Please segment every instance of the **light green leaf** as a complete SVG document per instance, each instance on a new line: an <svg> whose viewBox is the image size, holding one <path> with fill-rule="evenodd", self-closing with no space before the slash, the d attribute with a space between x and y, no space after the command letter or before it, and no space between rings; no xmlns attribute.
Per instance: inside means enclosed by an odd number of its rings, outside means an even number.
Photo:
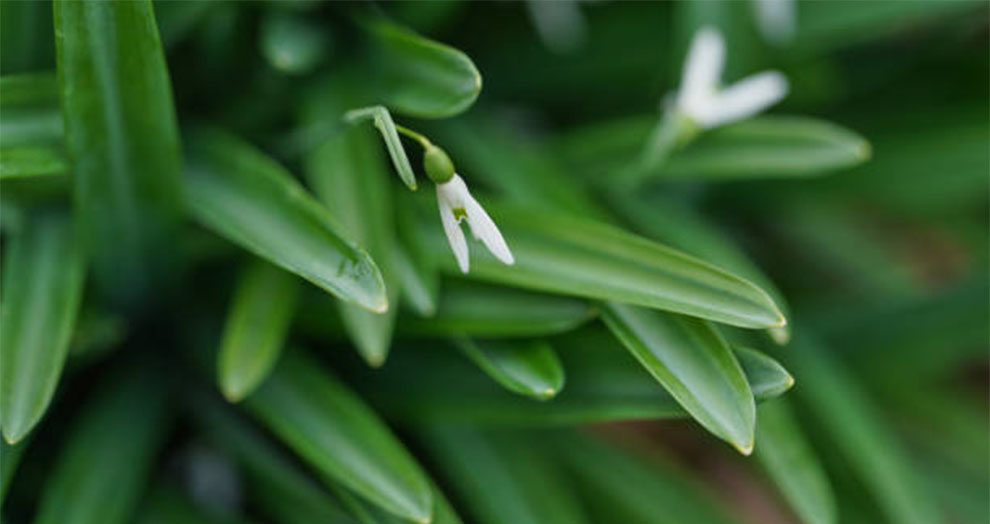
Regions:
<svg viewBox="0 0 990 524"><path fill-rule="evenodd" d="M166 410L164 390L148 369L129 367L89 399L71 431L52 472L47 478L34 524L121 524L130 522L151 472L156 453L167 437Z"/></svg>
<svg viewBox="0 0 990 524"><path fill-rule="evenodd" d="M695 318L679 317L625 305L611 303L606 306L603 318L610 329L625 346L695 420L718 437L730 443L745 455L751 453L754 441L755 421L755 401L745 375L726 342L710 323Z"/></svg>
<svg viewBox="0 0 990 524"><path fill-rule="evenodd" d="M481 432L473 429L448 427L444 428L430 428L422 433L422 440L451 486L481 524L520 523L561 524L578 524L587 522L581 501L556 463L549 459L547 450L534 444L535 438L524 434L501 432Z"/></svg>
<svg viewBox="0 0 990 524"><path fill-rule="evenodd" d="M383 312L389 307L382 278L376 265L366 253L341 236L339 227L323 207L317 202L277 163L236 138L213 131L200 131L191 142L193 156L186 180L186 203L193 216L206 227L266 260L302 277L343 300L351 301L369 310Z"/></svg>
<svg viewBox="0 0 990 524"><path fill-rule="evenodd" d="M391 204L391 190L385 162L371 130L363 128L350 128L330 137L304 159L304 170L308 181L317 196L337 222L373 257L382 275L388 303L397 305L399 288L398 279L395 272L395 220ZM385 312L370 312L350 304L339 304L339 310L347 333L360 353L370 365L377 367L383 364L389 351L398 307L394 307ZM308 122L317 122L337 113L338 102L326 91L311 100L305 109L303 119Z"/></svg>
<svg viewBox="0 0 990 524"><path fill-rule="evenodd" d="M261 52L272 67L284 73L296 75L308 73L316 68L329 52L332 44L325 28L314 24L304 17L279 11L270 11L265 15L260 28L260 40Z"/></svg>
<svg viewBox="0 0 990 524"><path fill-rule="evenodd" d="M741 327L762 328L783 325L785 320L767 294L747 281L682 253L611 226L566 215L502 205L486 205L487 209L504 236L515 258L515 265L508 266L495 259L478 243L473 244L470 278L549 292L622 302L704 318ZM430 231L429 244L437 251L449 251L446 238L439 228L439 220L432 216L421 226ZM459 274L453 255L442 256L445 270L453 274Z"/></svg>
<svg viewBox="0 0 990 524"><path fill-rule="evenodd" d="M244 403L248 411L263 423L288 446L318 471L386 510L401 517L425 523L430 521L433 503L430 485L421 469L380 418L355 395L319 365L300 356L291 354L284 357L270 378Z"/></svg>
<svg viewBox="0 0 990 524"><path fill-rule="evenodd" d="M55 0L54 11L58 72L67 146L73 174L76 210L99 281L111 297L122 303L133 302L161 281L170 271L169 236L178 221L181 208L181 165L179 134L169 78L150 0L119 2L82 2Z"/></svg>
<svg viewBox="0 0 990 524"><path fill-rule="evenodd" d="M381 94L387 106L396 111L417 117L430 118L441 118L453 116L466 110L472 105L480 92L482 84L480 73L469 58L463 53L451 47L425 38L407 29L380 18L370 18L362 21L381 81Z"/></svg>
<svg viewBox="0 0 990 524"><path fill-rule="evenodd" d="M578 481L584 500L588 502L592 514L608 521L635 524L680 524L691 523L724 524L735 522L713 494L709 492L687 472L655 457L645 459L639 454L633 455L572 431L559 436L553 446Z"/></svg>
<svg viewBox="0 0 990 524"><path fill-rule="evenodd" d="M452 336L463 335L474 337L505 337L538 336L565 332L575 328L593 317L595 309L585 301L563 296L538 293L459 280L448 280L444 285L435 315L430 318L403 317L399 329L405 335L431 336L442 335Z"/></svg>
<svg viewBox="0 0 990 524"><path fill-rule="evenodd" d="M413 423L438 423L465 422L484 424L565 425L617 420L685 417L686 413L669 393L606 330L595 326L580 329L551 340L566 371L567 386L549 402L541 402L508 392L455 352L452 348L431 343L416 347L405 347L395 353L390 365L376 371L357 369L349 370L365 396L371 398L391 415ZM754 375L748 378L752 391L777 392L780 384L790 381L789 374L778 374L782 368L767 357L755 359L756 352L737 352L742 369ZM761 395L757 400L769 398Z"/></svg>
<svg viewBox="0 0 990 524"><path fill-rule="evenodd" d="M837 522L837 513L834 497L827 477L785 399L776 399L760 405L757 409L758 422L756 436L756 446L754 456L766 471L789 504L806 524L832 524Z"/></svg>
<svg viewBox="0 0 990 524"><path fill-rule="evenodd" d="M660 169L649 174L654 178L719 179L815 176L860 164L870 158L870 146L862 137L835 124L806 117L782 116L765 116L747 120L704 133L686 147L673 154ZM613 175L618 168L636 158L656 121L655 116L626 119L593 126L566 137L562 144L563 150L573 164L606 178Z"/></svg>
<svg viewBox="0 0 990 524"><path fill-rule="evenodd" d="M924 490L917 472L913 470L907 454L888 427L883 424L881 413L849 374L828 351L806 335L794 341L788 350L786 362L795 372L802 386L796 391L804 406L819 423L818 428L844 456L846 467L851 469L862 481L863 487L874 499L881 512L894 524L918 524L936 522L938 513L928 492Z"/></svg>
<svg viewBox="0 0 990 524"><path fill-rule="evenodd" d="M560 392L564 385L564 371L559 358L554 350L547 342L540 340L521 340L517 341L499 340L475 341L465 338L457 338L456 342L459 348L480 368L493 379L510 391L541 400L548 400Z"/></svg>
<svg viewBox="0 0 990 524"><path fill-rule="evenodd" d="M0 316L0 410L4 439L13 443L23 438L42 418L51 400L63 368L74 324L79 310L85 271L84 259L68 216L52 213L28 215L20 231L10 237L6 246L3 273L3 306Z"/></svg>
<svg viewBox="0 0 990 524"><path fill-rule="evenodd" d="M760 399L774 398L780 396L794 386L795 380L790 374L780 363L763 353L753 349L738 347L734 347L733 350L750 384L750 388L755 398Z"/></svg>
<svg viewBox="0 0 990 524"><path fill-rule="evenodd" d="M364 501L344 488L336 484L331 484L332 489L341 502L358 521L363 524L403 524L409 521L397 517L382 510ZM462 524L461 520L443 494L432 482L434 503L431 524Z"/></svg>
<svg viewBox="0 0 990 524"><path fill-rule="evenodd" d="M225 397L232 402L237 402L250 394L267 376L276 362L283 348L297 300L299 286L296 277L265 262L256 260L251 262L240 277L230 306L218 357L218 383Z"/></svg>
<svg viewBox="0 0 990 524"><path fill-rule="evenodd" d="M354 521L348 517L338 501L324 490L293 463L292 459L270 442L256 429L216 402L205 399L196 399L195 404L197 420L204 427L209 438L217 447L228 452L242 467L249 480L248 486L251 500L271 519L289 524L311 524L315 522L330 524L350 524Z"/></svg>
<svg viewBox="0 0 990 524"><path fill-rule="evenodd" d="M418 188L415 176L404 149L396 127L389 111L383 106L373 106L351 110L345 113L344 118L347 122L354 124L370 118L383 140L393 165L398 175L410 190L414 191Z"/></svg>
<svg viewBox="0 0 990 524"><path fill-rule="evenodd" d="M41 145L35 146L21 145L23 146L0 147L0 179L20 177L49 176L66 174L69 170L68 161L61 147L53 145Z"/></svg>
<svg viewBox="0 0 990 524"><path fill-rule="evenodd" d="M656 197L644 198L637 195L626 195L621 198L617 195L611 195L611 209L644 235L666 243L689 254L711 262L747 279L766 291L785 316L789 316L786 302L774 284L744 252L727 236L714 225L707 223L705 219L674 200ZM771 338L779 344L786 344L790 337L790 327L786 325L768 329Z"/></svg>

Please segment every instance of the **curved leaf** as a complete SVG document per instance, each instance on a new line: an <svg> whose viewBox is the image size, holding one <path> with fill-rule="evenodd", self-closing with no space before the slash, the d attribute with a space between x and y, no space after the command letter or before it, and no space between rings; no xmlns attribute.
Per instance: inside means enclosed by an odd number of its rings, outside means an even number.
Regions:
<svg viewBox="0 0 990 524"><path fill-rule="evenodd" d="M639 361L701 425L720 438L732 444L742 453L748 455L753 450L755 425L755 404L753 395L742 369L724 340L711 324L698 319L672 316L640 308L618 304L607 304L603 318L609 328Z"/></svg>
<svg viewBox="0 0 990 524"><path fill-rule="evenodd" d="M380 312L387 310L388 304L381 275L375 264L367 254L340 235L338 226L323 207L312 198L283 168L263 154L235 138L216 131L199 131L190 142L193 154L186 181L186 202L192 215L205 226L251 252L311 282L341 299L353 302L369 310Z"/></svg>
<svg viewBox="0 0 990 524"><path fill-rule="evenodd" d="M433 502L430 485L427 478L413 459L380 418L354 394L329 374L322 371L321 366L298 355L286 355L271 376L245 403L246 408L301 457L320 472L370 501L399 516L419 522L430 522Z"/></svg>
<svg viewBox="0 0 990 524"><path fill-rule="evenodd" d="M509 267L497 260L478 244L471 250L472 260L469 278L556 293L621 302L695 316L742 327L763 328L783 325L786 321L767 294L747 281L685 254L611 226L562 214L500 205L487 205L488 209L502 232L515 258L515 264ZM460 274L437 220L433 216L421 226L431 232L429 241L434 250L446 253L441 259L447 272Z"/></svg>
<svg viewBox="0 0 990 524"><path fill-rule="evenodd" d="M253 261L244 271L238 282L228 315L221 344L217 369L220 388L227 400L236 402L247 396L267 377L283 348L297 299L298 282L294 276L263 261Z"/></svg>
<svg viewBox="0 0 990 524"><path fill-rule="evenodd" d="M4 438L9 442L17 442L35 426L44 414L56 388L68 350L73 327L79 310L85 271L84 260L69 218L58 214L27 216L21 230L12 237L5 253L3 277L3 307L0 313L0 410Z"/></svg>
<svg viewBox="0 0 990 524"><path fill-rule="evenodd" d="M157 284L171 271L169 233L177 226L181 204L181 165L179 134L169 78L150 0L119 2L82 2L55 0L54 12L58 70L67 146L72 167L76 209L99 282L112 298L125 303L132 302Z"/></svg>
<svg viewBox="0 0 990 524"><path fill-rule="evenodd" d="M451 47L425 38L411 31L381 18L363 20L362 25L367 31L375 62L378 67L382 83L382 94L386 105L398 112L425 118L440 118L453 116L464 111L472 105L480 92L482 83L480 74L470 59L463 53Z"/></svg>
<svg viewBox="0 0 990 524"><path fill-rule="evenodd" d="M564 387L564 371L559 358L550 345L544 341L536 340L506 341L474 341L464 338L458 338L457 344L465 354L493 379L510 391L542 400L550 399Z"/></svg>
<svg viewBox="0 0 990 524"><path fill-rule="evenodd" d="M734 347L734 352L750 384L750 388L755 398L760 399L774 398L781 395L794 386L795 380L791 375L780 363L763 353L753 349Z"/></svg>

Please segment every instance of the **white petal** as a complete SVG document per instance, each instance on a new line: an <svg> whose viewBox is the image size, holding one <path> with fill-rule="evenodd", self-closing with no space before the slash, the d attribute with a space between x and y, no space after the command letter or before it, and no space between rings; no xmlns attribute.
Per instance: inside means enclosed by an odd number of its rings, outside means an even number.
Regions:
<svg viewBox="0 0 990 524"><path fill-rule="evenodd" d="M449 243L457 261L459 267L463 273L467 273L469 269L469 260L468 249L464 234L459 224L459 219L455 217L453 210L449 202L445 196L441 194L441 185L437 184L437 198L442 224Z"/></svg>
<svg viewBox="0 0 990 524"><path fill-rule="evenodd" d="M466 204L467 221L474 237L482 241L492 254L501 261L508 265L514 264L514 258L496 225L483 208L474 198L469 195Z"/></svg>
<svg viewBox="0 0 990 524"><path fill-rule="evenodd" d="M692 42L684 63L680 90L679 103L685 111L690 112L707 101L718 87L723 67L725 52L725 45L723 37L718 30L710 27L705 27L698 30L693 37Z"/></svg>
<svg viewBox="0 0 990 524"><path fill-rule="evenodd" d="M744 119L756 114L773 105L785 97L788 91L788 83L786 77L778 72L773 71L762 73L748 77L727 88L717 95L711 110L701 122L704 127L713 127Z"/></svg>
<svg viewBox="0 0 990 524"><path fill-rule="evenodd" d="M766 40L775 44L782 44L792 40L795 32L796 5L794 0L755 0L753 4L755 11L758 27Z"/></svg>

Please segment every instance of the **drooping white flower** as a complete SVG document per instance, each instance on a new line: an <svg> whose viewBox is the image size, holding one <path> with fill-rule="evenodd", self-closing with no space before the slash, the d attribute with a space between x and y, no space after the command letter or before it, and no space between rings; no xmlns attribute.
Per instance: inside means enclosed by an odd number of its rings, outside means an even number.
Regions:
<svg viewBox="0 0 990 524"><path fill-rule="evenodd" d="M462 272L467 273L469 269L469 258L468 249L464 233L460 226L461 220L466 220L473 236L481 241L496 258L508 265L514 264L514 258L497 227L483 208L471 195L461 177L455 173L448 181L436 184L437 201L443 227L449 243Z"/></svg>
<svg viewBox="0 0 990 524"><path fill-rule="evenodd" d="M772 44L781 45L791 41L794 37L796 22L796 4L794 0L754 0L753 4L755 11L757 25L764 38Z"/></svg>
<svg viewBox="0 0 990 524"><path fill-rule="evenodd" d="M714 28L707 27L699 30L693 38L684 66L681 86L676 102L678 110L703 128L711 128L744 119L758 113L781 100L788 93L788 83L784 75L776 71L767 71L750 76L722 90L719 85L725 58L725 45L722 35Z"/></svg>

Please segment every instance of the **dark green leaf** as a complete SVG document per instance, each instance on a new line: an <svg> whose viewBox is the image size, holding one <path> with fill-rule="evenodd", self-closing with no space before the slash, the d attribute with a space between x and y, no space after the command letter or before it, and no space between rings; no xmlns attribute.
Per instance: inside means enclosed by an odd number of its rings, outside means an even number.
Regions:
<svg viewBox="0 0 990 524"><path fill-rule="evenodd" d="M548 400L560 392L564 385L564 371L559 358L553 348L546 341L536 340L525 340L513 341L499 340L475 341L465 338L459 338L456 342L463 352L489 376L510 391L542 400Z"/></svg>
<svg viewBox="0 0 990 524"><path fill-rule="evenodd" d="M611 303L607 305L603 317L609 328L626 347L695 420L715 435L735 446L741 453L748 455L753 449L755 425L755 407L754 398L742 369L725 341L710 323L694 318L673 316L640 308Z"/></svg>
<svg viewBox="0 0 990 524"><path fill-rule="evenodd" d="M5 441L0 441L0 506L2 506L3 501L13 479L17 468L28 445L28 441L23 440L15 445L9 444Z"/></svg>
<svg viewBox="0 0 990 524"><path fill-rule="evenodd" d="M141 368L123 368L126 374L116 377L90 398L72 430L42 493L35 524L122 524L131 521L151 471L157 450L165 441L167 426L164 390L154 377Z"/></svg>
<svg viewBox="0 0 990 524"><path fill-rule="evenodd" d="M760 405L757 409L758 422L756 436L755 458L759 461L790 505L806 524L831 524L837 522L837 512L830 484L822 467L802 432L785 399L776 399Z"/></svg>
<svg viewBox="0 0 990 524"><path fill-rule="evenodd" d="M285 355L271 377L245 402L246 408L301 457L320 472L370 501L399 516L424 523L430 521L433 502L428 480L414 460L376 414L355 395L317 364L298 355Z"/></svg>
<svg viewBox="0 0 990 524"><path fill-rule="evenodd" d="M4 302L0 318L0 377L2 381L0 409L4 438L9 442L17 442L35 426L45 413L60 377L80 303L85 271L84 260L69 217L59 214L36 214L28 216L20 231L13 235L6 247L3 275Z"/></svg>
<svg viewBox="0 0 990 524"><path fill-rule="evenodd" d="M280 166L271 159L235 138L213 131L201 131L192 140L194 164L190 168L186 181L186 201L192 215L207 227L244 248L282 268L298 275L340 298L374 311L382 312L389 308L381 275L370 256L339 234L340 229L326 210L318 203Z"/></svg>
<svg viewBox="0 0 990 524"><path fill-rule="evenodd" d="M299 285L296 277L263 261L252 261L240 277L230 306L219 353L217 370L220 389L228 400L236 402L249 395L267 376L276 362L284 346L290 322L295 309Z"/></svg>
<svg viewBox="0 0 990 524"><path fill-rule="evenodd" d="M363 21L362 25L367 31L375 62L381 76L381 92L386 105L398 112L425 118L440 118L452 116L464 111L472 105L480 92L482 83L480 73L468 57L463 53L449 46L430 40L381 18L371 18Z"/></svg>
<svg viewBox="0 0 990 524"><path fill-rule="evenodd" d="M66 137L73 174L76 210L95 264L96 276L113 298L129 303L149 290L169 269L169 235L177 222L181 208L181 165L179 135L169 78L150 0L119 2L82 2L55 0L54 7L59 80Z"/></svg>

